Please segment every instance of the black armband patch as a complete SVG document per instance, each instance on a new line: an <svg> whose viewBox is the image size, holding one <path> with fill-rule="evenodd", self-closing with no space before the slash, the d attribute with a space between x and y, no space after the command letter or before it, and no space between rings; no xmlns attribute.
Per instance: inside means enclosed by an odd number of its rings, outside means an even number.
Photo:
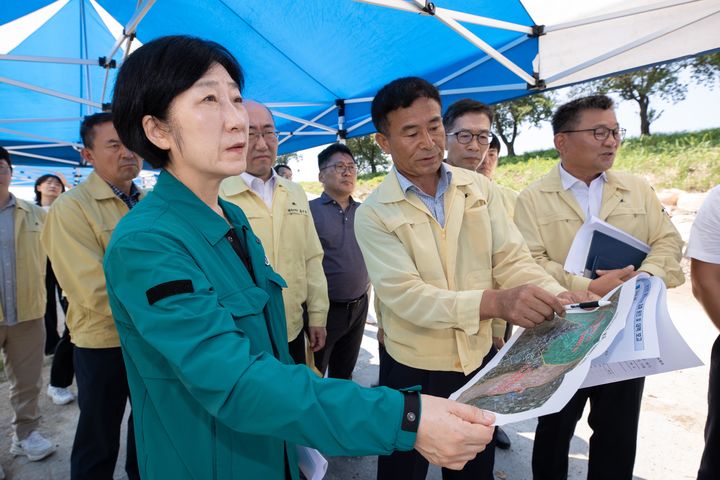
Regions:
<svg viewBox="0 0 720 480"><path fill-rule="evenodd" d="M151 305L167 297L184 293L194 293L192 281L188 279L189 280L176 280L163 283L155 286L147 290L146 294L149 304Z"/></svg>

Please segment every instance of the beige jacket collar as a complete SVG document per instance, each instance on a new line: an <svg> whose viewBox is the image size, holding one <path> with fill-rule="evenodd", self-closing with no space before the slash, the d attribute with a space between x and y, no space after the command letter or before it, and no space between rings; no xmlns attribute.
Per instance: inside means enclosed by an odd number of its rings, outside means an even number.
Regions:
<svg viewBox="0 0 720 480"><path fill-rule="evenodd" d="M630 191L631 187L622 178L611 171L605 171L607 180L603 190L603 196L600 213L600 219L605 220L609 215L622 201L622 191ZM544 192L556 192L566 202L581 219L586 220L584 212L582 212L572 193L563 187L560 171L560 163L548 172L545 176L540 179L540 189Z"/></svg>

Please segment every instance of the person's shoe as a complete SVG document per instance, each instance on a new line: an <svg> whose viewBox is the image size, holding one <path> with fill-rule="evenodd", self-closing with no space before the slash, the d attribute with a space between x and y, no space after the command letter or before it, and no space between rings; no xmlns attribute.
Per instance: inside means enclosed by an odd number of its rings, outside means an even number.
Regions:
<svg viewBox="0 0 720 480"><path fill-rule="evenodd" d="M27 456L29 461L39 461L53 453L56 448L51 442L46 439L36 431L32 431L26 439L20 441L14 434L10 451L15 456L23 455Z"/></svg>
<svg viewBox="0 0 720 480"><path fill-rule="evenodd" d="M72 402L75 398L74 394L66 388L56 387L49 385L48 387L47 394L51 397L54 404L57 405L64 405Z"/></svg>
<svg viewBox="0 0 720 480"><path fill-rule="evenodd" d="M505 450L509 449L511 446L511 441L507 435L500 427L496 427L495 439L496 441L496 447Z"/></svg>

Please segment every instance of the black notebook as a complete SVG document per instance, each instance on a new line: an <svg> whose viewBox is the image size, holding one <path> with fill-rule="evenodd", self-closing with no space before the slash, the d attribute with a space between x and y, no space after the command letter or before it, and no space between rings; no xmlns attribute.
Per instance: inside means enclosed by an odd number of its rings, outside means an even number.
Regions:
<svg viewBox="0 0 720 480"><path fill-rule="evenodd" d="M633 265L637 271L647 255L645 252L620 240L612 237L599 231L594 230L586 262L584 276L593 279L597 278L596 270L607 270L624 268L629 265Z"/></svg>

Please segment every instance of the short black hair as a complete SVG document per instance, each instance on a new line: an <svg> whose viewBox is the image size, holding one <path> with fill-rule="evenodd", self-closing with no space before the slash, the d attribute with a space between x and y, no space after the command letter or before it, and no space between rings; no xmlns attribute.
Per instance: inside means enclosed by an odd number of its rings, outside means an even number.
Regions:
<svg viewBox="0 0 720 480"><path fill-rule="evenodd" d="M95 137L94 127L98 125L113 121L113 116L111 112L101 112L86 116L85 116L81 124L80 130L80 134L83 144L87 148L93 148L94 137Z"/></svg>
<svg viewBox="0 0 720 480"><path fill-rule="evenodd" d="M407 108L411 106L413 102L419 98L428 98L437 101L440 106L442 106L440 95L436 87L424 79L417 77L404 77L392 81L384 86L378 91L373 100L371 106L371 114L373 123L377 131L387 135L387 115L393 111L402 108Z"/></svg>
<svg viewBox="0 0 720 480"><path fill-rule="evenodd" d="M328 162L333 155L337 153L343 153L349 155L355 163L355 158L351 151L347 145L337 142L330 145L323 150L318 154L318 166L321 170L324 165Z"/></svg>
<svg viewBox="0 0 720 480"><path fill-rule="evenodd" d="M280 175L280 171L282 168L286 168L292 172L292 168L285 164L278 164L273 167L276 173Z"/></svg>
<svg viewBox="0 0 720 480"><path fill-rule="evenodd" d="M51 178L56 179L61 185L61 192L65 192L65 186L62 180L57 175L51 174L45 174L36 179L34 187L34 190L36 198L36 204L41 206L41 198L42 196L38 189L39 186L46 181Z"/></svg>
<svg viewBox="0 0 720 480"><path fill-rule="evenodd" d="M498 155L500 154L501 150L501 146L502 146L498 136L497 135L493 135L490 143L488 149L493 149L497 150Z"/></svg>
<svg viewBox="0 0 720 480"><path fill-rule="evenodd" d="M493 109L489 106L481 102L469 98L465 98L457 101L450 105L443 116L443 122L444 128L448 131L454 124L457 119L469 113L485 114L489 119L492 126L494 114Z"/></svg>
<svg viewBox="0 0 720 480"><path fill-rule="evenodd" d="M5 160L12 171L12 164L10 158L9 152L4 148L0 145L0 160Z"/></svg>
<svg viewBox="0 0 720 480"><path fill-rule="evenodd" d="M242 69L233 55L223 46L215 42L183 35L161 37L145 44L130 55L122 65L118 73L113 96L112 105L115 127L121 140L125 146L146 160L155 168L164 168L169 160L167 151L159 148L146 137L141 121L146 114L166 122L170 105L177 96L187 90L215 64L222 66L242 92L244 84Z"/></svg>
<svg viewBox="0 0 720 480"><path fill-rule="evenodd" d="M553 133L557 134L567 130L575 128L582 112L590 109L609 110L614 108L614 102L608 95L593 95L575 99L562 105L557 109L552 118L552 123Z"/></svg>

